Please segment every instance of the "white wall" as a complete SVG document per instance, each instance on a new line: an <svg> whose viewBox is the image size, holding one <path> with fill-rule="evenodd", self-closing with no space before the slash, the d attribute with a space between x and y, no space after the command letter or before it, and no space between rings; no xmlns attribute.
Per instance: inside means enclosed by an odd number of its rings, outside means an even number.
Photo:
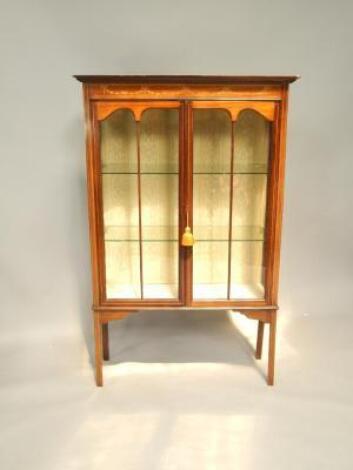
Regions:
<svg viewBox="0 0 353 470"><path fill-rule="evenodd" d="M80 84L70 77L74 74L298 74L303 78L292 86L289 113L286 192L280 302L283 314L293 315L314 314L318 316L351 310L352 306L353 254L352 196L353 192L352 114L353 30L351 26L353 9L351 1L216 1L74 1L22 1L2 2L0 20L0 82L1 216L0 271L1 335L9 341L23 335L90 335L90 270L86 208L83 113Z"/></svg>

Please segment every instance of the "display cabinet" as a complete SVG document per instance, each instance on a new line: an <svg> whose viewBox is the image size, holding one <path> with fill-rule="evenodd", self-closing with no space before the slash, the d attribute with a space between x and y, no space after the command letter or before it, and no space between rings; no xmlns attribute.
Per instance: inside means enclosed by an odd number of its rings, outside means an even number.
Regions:
<svg viewBox="0 0 353 470"><path fill-rule="evenodd" d="M264 326L269 324L268 384L273 385L281 226L283 195L288 87L297 77L289 76L249 77L170 76L75 76L83 85L87 138L87 176L93 287L96 383L103 384L102 361L109 358L108 323L138 311L160 310L235 310L258 322L256 357L261 358Z"/></svg>

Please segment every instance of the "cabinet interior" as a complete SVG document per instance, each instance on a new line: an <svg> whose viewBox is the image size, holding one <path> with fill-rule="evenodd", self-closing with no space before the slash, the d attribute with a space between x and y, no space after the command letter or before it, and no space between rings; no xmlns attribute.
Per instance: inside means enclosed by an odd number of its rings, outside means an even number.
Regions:
<svg viewBox="0 0 353 470"><path fill-rule="evenodd" d="M104 238L106 299L178 299L180 288L179 192L180 174L180 108L162 109L145 109L138 122L130 109L118 109L100 122L100 151ZM194 300L263 299L265 294L265 230L271 125L266 118L254 110L244 109L234 122L226 109L206 109L193 109L192 136L192 201L186 203L192 213L195 244L192 249L192 295Z"/></svg>

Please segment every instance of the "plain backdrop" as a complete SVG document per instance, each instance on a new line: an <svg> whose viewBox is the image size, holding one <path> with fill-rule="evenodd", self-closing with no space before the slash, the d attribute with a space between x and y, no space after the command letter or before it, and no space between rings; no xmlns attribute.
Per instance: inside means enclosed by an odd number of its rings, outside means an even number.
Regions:
<svg viewBox="0 0 353 470"><path fill-rule="evenodd" d="M0 27L0 146L1 158L0 179L0 268L1 336L3 345L16 344L19 352L23 341L43 340L58 346L58 339L71 338L78 346L75 354L81 355L91 337L90 294L90 269L85 181L85 161L83 107L80 84L72 78L74 74L299 74L302 78L291 87L289 108L285 210L281 265L280 304L282 317L312 315L319 320L324 316L350 312L353 306L353 177L352 135L353 131L353 30L352 26L353 4L349 1L234 1L170 1L44 0L22 1L1 2Z"/></svg>
<svg viewBox="0 0 353 470"><path fill-rule="evenodd" d="M191 470L200 469L245 470L352 469L352 414L353 203L353 3L349 0L217 0L24 0L0 1L0 467L7 470L117 470ZM112 360L104 368L105 388L95 388L89 356L92 352L91 287L85 178L84 124L81 85L71 77L75 74L298 74L303 77L291 87L289 107L286 195L280 281L277 386L266 387L263 375L267 362L252 359L256 323L221 312L154 312L132 316L110 326Z"/></svg>

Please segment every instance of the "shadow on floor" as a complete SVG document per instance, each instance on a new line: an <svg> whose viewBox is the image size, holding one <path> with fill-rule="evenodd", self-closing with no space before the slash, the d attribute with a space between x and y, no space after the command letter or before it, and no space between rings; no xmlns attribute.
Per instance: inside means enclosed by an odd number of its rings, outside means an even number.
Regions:
<svg viewBox="0 0 353 470"><path fill-rule="evenodd" d="M256 322L245 320L251 323L251 343L246 335L239 328L231 315L226 311L158 311L133 314L121 321L109 323L110 365L125 362L160 363L228 363L253 367L257 362L254 357L254 346L256 339ZM256 366L262 377L263 372Z"/></svg>

